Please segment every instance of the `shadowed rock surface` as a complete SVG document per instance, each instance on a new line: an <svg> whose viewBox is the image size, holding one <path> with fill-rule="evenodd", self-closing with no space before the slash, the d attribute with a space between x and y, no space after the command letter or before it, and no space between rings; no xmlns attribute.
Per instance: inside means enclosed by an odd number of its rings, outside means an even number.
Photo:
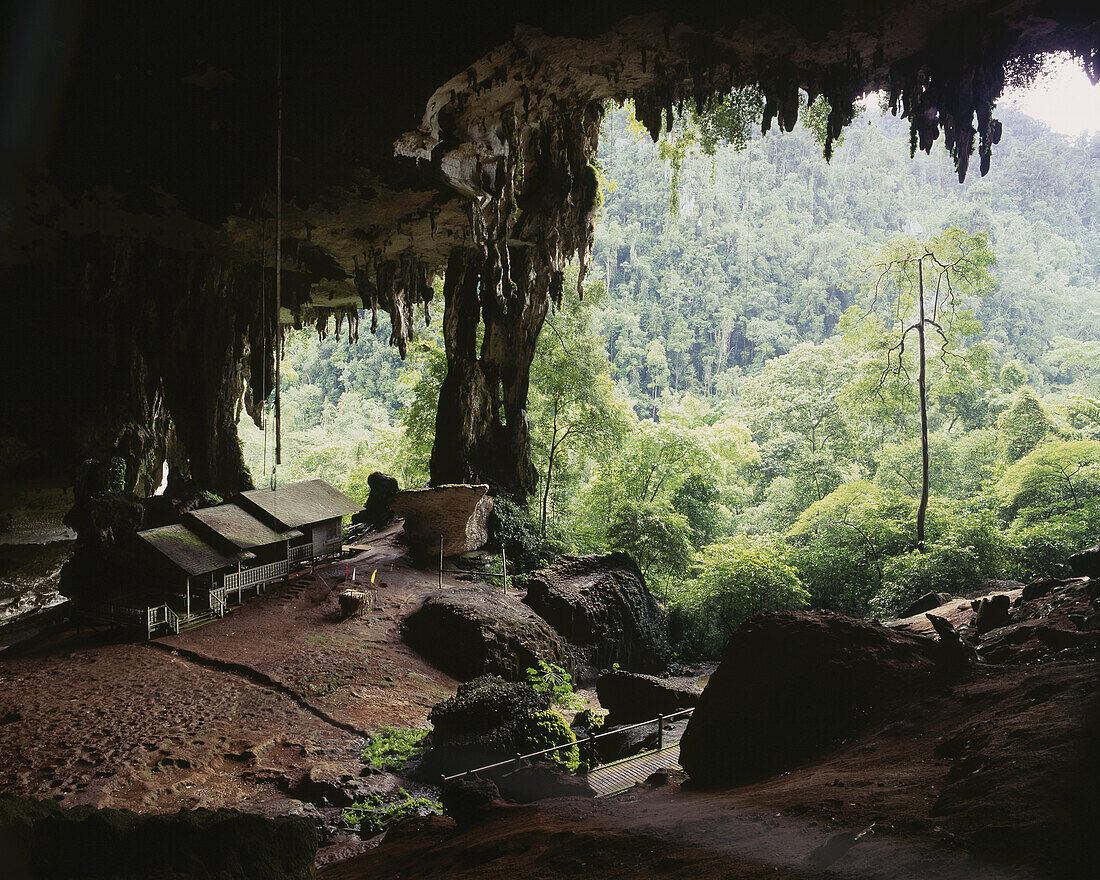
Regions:
<svg viewBox="0 0 1100 880"><path fill-rule="evenodd" d="M318 837L313 823L304 818L269 818L227 810L181 811L173 815L140 815L129 811L83 807L64 809L48 802L6 795L0 797L0 865L12 880L36 878L134 877L142 880L226 878L237 880L304 880L313 876Z"/></svg>
<svg viewBox="0 0 1100 880"><path fill-rule="evenodd" d="M435 665L461 680L469 680L482 675L498 675L510 680L523 680L528 667L536 667L539 660L565 667L572 666L568 648L564 641L546 622L515 598L484 585L472 584L429 593L420 608L405 620L403 632L406 643Z"/></svg>
<svg viewBox="0 0 1100 880"><path fill-rule="evenodd" d="M492 509L492 500L487 496L488 486L484 484L478 485L451 484L427 488L400 490L389 504L394 515L405 519L403 540L415 554L438 558L441 537L443 553L448 556L458 555L478 549L488 541L487 522Z"/></svg>
<svg viewBox="0 0 1100 880"><path fill-rule="evenodd" d="M599 671L617 663L626 670L648 673L660 672L672 657L664 613L651 595L635 562L626 553L616 552L602 556L565 556L557 562L530 575L525 603L546 620L575 648L579 681L591 681Z"/></svg>
<svg viewBox="0 0 1100 880"><path fill-rule="evenodd" d="M391 504L399 491L399 485L396 479L380 472L374 471L368 477L369 494L363 510L353 515L351 521L356 524L365 524L375 529L379 529L390 523L394 518L394 514L391 509Z"/></svg>
<svg viewBox="0 0 1100 880"><path fill-rule="evenodd" d="M702 694L681 743L681 764L695 781L708 785L734 784L786 769L861 729L875 712L900 695L909 697L932 682L937 645L929 640L868 623L825 613L785 612L761 615L747 622L731 636L724 650L722 660Z"/></svg>
<svg viewBox="0 0 1100 880"><path fill-rule="evenodd" d="M427 716L433 726L431 749L425 756L416 773L427 781L438 782L439 774L450 774L490 764L513 756L523 750L525 724L534 714L551 709L550 696L537 692L526 682L507 682L497 676L485 675L460 685L455 696L436 705Z"/></svg>
<svg viewBox="0 0 1100 880"><path fill-rule="evenodd" d="M614 725L650 720L659 714L667 715L696 705L700 694L693 689L675 685L653 676L619 671L600 674L597 684L597 693L601 706L608 711L608 723Z"/></svg>

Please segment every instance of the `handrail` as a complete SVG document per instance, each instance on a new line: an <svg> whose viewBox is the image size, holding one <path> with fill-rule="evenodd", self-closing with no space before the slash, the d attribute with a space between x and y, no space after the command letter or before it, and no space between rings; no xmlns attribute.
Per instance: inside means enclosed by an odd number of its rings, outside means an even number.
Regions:
<svg viewBox="0 0 1100 880"><path fill-rule="evenodd" d="M513 758L488 765L464 771L457 774L441 776L442 787L445 788L447 783L453 780L510 765L518 765L523 761L542 756L560 750L594 743L599 738L620 734L624 732L653 724L659 724L663 730L663 724L671 719L692 713L695 707L689 707L667 715L659 715L655 718L629 725L618 727L614 730L592 735L583 740L576 740L524 755L517 755ZM659 743L657 751L662 750Z"/></svg>

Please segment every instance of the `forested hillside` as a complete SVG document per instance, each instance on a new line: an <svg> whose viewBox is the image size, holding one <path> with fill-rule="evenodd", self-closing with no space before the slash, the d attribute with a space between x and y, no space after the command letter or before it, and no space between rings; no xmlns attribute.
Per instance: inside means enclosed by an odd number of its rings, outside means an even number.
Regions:
<svg viewBox="0 0 1100 880"><path fill-rule="evenodd" d="M1100 229L1100 137L1067 140L1025 116L1004 112L1005 134L988 177L959 184L943 151L909 158L907 129L872 109L849 129L829 165L809 131L751 136L743 148L685 157L672 200L672 168L623 108L608 115L600 149L603 201L585 299L571 291L542 334L532 375L531 434L542 484L526 508L500 503L514 558L532 563L559 548L631 551L677 620L682 654L714 654L737 622L755 611L810 603L855 614L886 616L929 589L972 590L981 577L1025 577L1051 570L1097 536L1100 520ZM317 474L361 497L372 469L394 472L405 486L425 481L443 358L434 327L424 331L405 365L384 344L386 328L355 343L298 333L288 345L283 386L285 445L281 481ZM241 435L255 476L264 473L262 434L245 425ZM926 370L919 369L917 324L927 337Z"/></svg>
<svg viewBox="0 0 1100 880"><path fill-rule="evenodd" d="M684 163L677 216L669 213L669 170L625 109L609 116L602 148L606 196L596 237L595 271L602 273L611 296L599 319L619 381L637 397L651 396L654 390L728 396L739 376L803 341L819 342L833 333L844 310L859 302L866 260L860 251L898 235L914 219L930 232L950 225L988 233L997 261L998 290L978 308L985 339L1002 359L1020 359L1038 386L1085 377L1073 368L1072 340L1097 338L1100 325L1100 137L1073 143L1020 113L1005 112L1005 133L990 174L960 185L943 150L909 156L906 125L873 109L849 128L830 165L806 128L752 139L743 152L722 148L713 159L700 155Z"/></svg>

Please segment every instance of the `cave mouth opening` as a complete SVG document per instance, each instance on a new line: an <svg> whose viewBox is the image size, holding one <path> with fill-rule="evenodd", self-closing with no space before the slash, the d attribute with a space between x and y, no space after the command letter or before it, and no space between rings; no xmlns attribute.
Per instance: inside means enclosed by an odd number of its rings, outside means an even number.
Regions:
<svg viewBox="0 0 1100 880"><path fill-rule="evenodd" d="M956 305L974 324L954 319L950 352L929 368L943 381L962 383L930 409L930 510L944 561L953 542L973 542L959 526L965 506L982 503L1002 512L986 534L1000 549L967 558L964 576L999 580L1036 576L1044 564L1035 549L1022 551L1030 526L995 497L1001 475L1020 458L1001 425L1029 408L1032 394L1051 426L1066 395L1095 396L1088 371L1056 367L1071 349L1084 353L1094 335L1086 283L1052 287L1047 268L1063 248L1091 248L1089 209L1081 204L1059 220L1072 188L1035 197L1049 169L1086 164L1095 136L1062 137L1009 106L1000 165L959 185L951 153L941 148L909 159L909 125L880 110L880 97L872 94L827 163L812 113L793 132L746 130L743 142L709 152L697 146L706 119L679 122L654 145L630 109L609 106L602 119L596 163L601 185L585 300L575 294L576 267L565 274L563 302L549 305L532 359L531 404L524 412L537 479L520 500L533 516L535 534L578 552L625 548L644 555L665 590L706 547L751 538L778 555L792 530L800 547L828 521L849 533L843 542L870 572L853 591L819 583L809 592L816 604L865 616L897 614L941 575L933 570L886 571L912 549L913 488L922 482L914 399L857 412L854 395L889 395L862 376L891 314L872 307L870 268L889 243L919 229L932 238L951 228L987 237L997 286ZM445 305L443 325L421 329L404 364L373 340L297 340L287 348L291 374L310 378L289 388L289 408L306 407L314 421L305 429L299 412L291 411L288 445L292 478L318 476L363 493L370 471L394 473L403 485L423 485L433 477L441 392L450 378L466 389L483 387L447 356L446 326L458 324L473 361L485 351L484 277L459 259L433 293L451 304L464 283L473 291L466 314ZM372 365L369 389L342 385L356 358ZM641 545L642 529L677 532L680 537L659 550ZM890 535L860 536L868 524L849 518L876 510ZM897 395L915 394L915 364L899 363ZM361 429L338 455L331 440L363 412ZM1090 526L1072 542L1045 547L1062 560L1095 534ZM585 436L609 430L625 412L623 434L602 444ZM604 399L564 400L581 386L591 393L607 383ZM879 320L877 339L859 339L861 319ZM1042 287L1058 309L1044 311L1029 291ZM874 443L864 442L876 417L887 422ZM1038 237L1049 234L1045 256L1036 263ZM1096 275L1095 258L1087 259L1081 278ZM463 478L480 481L493 472L487 467ZM1026 330L1017 323L1024 310L1035 316ZM984 483L967 469L988 471Z"/></svg>

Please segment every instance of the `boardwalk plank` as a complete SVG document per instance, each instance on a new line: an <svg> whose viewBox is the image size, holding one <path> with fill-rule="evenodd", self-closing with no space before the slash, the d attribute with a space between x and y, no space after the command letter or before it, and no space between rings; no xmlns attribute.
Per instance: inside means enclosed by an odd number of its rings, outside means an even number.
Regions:
<svg viewBox="0 0 1100 880"><path fill-rule="evenodd" d="M596 792L596 797L604 797L619 793L643 781L658 769L665 767L679 768L679 743L656 752L649 752L626 760L595 768L588 775L587 779L590 785Z"/></svg>

